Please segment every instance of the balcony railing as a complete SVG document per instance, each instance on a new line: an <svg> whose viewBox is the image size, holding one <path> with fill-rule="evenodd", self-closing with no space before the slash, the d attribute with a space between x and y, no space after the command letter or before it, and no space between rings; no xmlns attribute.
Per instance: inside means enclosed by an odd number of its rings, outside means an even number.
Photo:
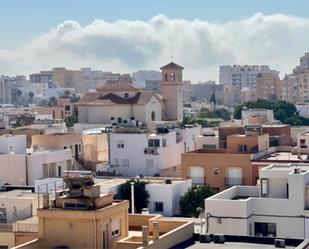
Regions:
<svg viewBox="0 0 309 249"><path fill-rule="evenodd" d="M244 185L244 178L239 178L229 177L225 177L225 185L228 187L230 187L238 185Z"/></svg>
<svg viewBox="0 0 309 249"><path fill-rule="evenodd" d="M204 185L205 183L205 177L187 177L192 180L192 184L195 185Z"/></svg>
<svg viewBox="0 0 309 249"><path fill-rule="evenodd" d="M5 223L0 223L0 232L12 232L13 230L13 224Z"/></svg>

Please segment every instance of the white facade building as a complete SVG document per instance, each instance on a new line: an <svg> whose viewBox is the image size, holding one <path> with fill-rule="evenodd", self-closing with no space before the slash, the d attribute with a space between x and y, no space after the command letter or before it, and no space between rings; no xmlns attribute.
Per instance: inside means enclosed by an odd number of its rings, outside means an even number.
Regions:
<svg viewBox="0 0 309 249"><path fill-rule="evenodd" d="M300 133L297 136L297 153L305 154L309 155L309 132L307 131Z"/></svg>
<svg viewBox="0 0 309 249"><path fill-rule="evenodd" d="M235 186L211 197L205 200L206 230L207 233L219 234L265 236L284 238L293 238L300 239L309 238L309 164L291 164L286 166L278 165L271 165L260 170L260 186Z"/></svg>
<svg viewBox="0 0 309 249"><path fill-rule="evenodd" d="M159 182L154 182L146 185L146 189L150 196L149 200L148 209L150 213L158 213L164 216L170 216L179 215L180 210L179 205L180 197L184 195L187 190L192 186L191 179L185 180L180 180L169 179Z"/></svg>
<svg viewBox="0 0 309 249"><path fill-rule="evenodd" d="M160 214L164 216L171 216L178 215L180 211L179 206L180 197L184 195L187 190L192 186L191 179L169 178L155 178L145 177L138 180L147 182L146 187L145 187L149 194L149 200L148 209L150 213L156 213ZM100 190L102 194L111 193L116 196L118 193L119 186L125 183L131 179L117 178L111 179L95 179L96 184L100 185Z"/></svg>
<svg viewBox="0 0 309 249"><path fill-rule="evenodd" d="M26 142L26 136L24 135L2 135L4 136L0 136L0 153L3 154L26 154L26 147L27 149Z"/></svg>
<svg viewBox="0 0 309 249"><path fill-rule="evenodd" d="M63 170L68 170L73 168L71 149L47 150L40 148L36 150L29 150L26 154L26 148L24 153L14 154L13 152L9 153L0 154L0 178L6 183L14 185L33 185L35 180L36 179L50 177L61 177ZM24 139L20 143L25 146L26 142L26 136L17 136Z"/></svg>
<svg viewBox="0 0 309 249"><path fill-rule="evenodd" d="M4 192L0 192L0 213L1 211L0 219L0 223L8 223L10 224L18 220L20 220L34 216L36 214L38 206L38 195L28 191L20 190L14 190L12 191Z"/></svg>
<svg viewBox="0 0 309 249"><path fill-rule="evenodd" d="M112 133L110 136L110 155L111 169L116 171L115 172L124 176L133 176L140 175L149 176L160 175L161 171L172 169L177 170L175 169L181 165L181 154L186 151L190 151L195 149L195 137L200 134L200 126L190 128L169 130L167 133Z"/></svg>

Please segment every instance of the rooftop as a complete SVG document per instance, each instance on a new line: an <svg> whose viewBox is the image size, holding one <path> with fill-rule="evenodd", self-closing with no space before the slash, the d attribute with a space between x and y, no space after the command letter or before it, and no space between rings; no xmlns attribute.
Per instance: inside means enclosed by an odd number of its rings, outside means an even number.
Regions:
<svg viewBox="0 0 309 249"><path fill-rule="evenodd" d="M0 199L19 199L30 200L34 200L38 198L38 195L34 193L31 192L31 190L11 190L13 191L4 192L0 192Z"/></svg>
<svg viewBox="0 0 309 249"><path fill-rule="evenodd" d="M290 152L273 152L275 153L268 154L259 158L255 159L255 161L285 161L287 162L292 161L299 162L301 161L297 154L293 154ZM307 157L304 155L301 156L303 161L307 161Z"/></svg>
<svg viewBox="0 0 309 249"><path fill-rule="evenodd" d="M171 62L165 65L160 68L161 70L164 69L178 69L182 70L185 68L173 62Z"/></svg>

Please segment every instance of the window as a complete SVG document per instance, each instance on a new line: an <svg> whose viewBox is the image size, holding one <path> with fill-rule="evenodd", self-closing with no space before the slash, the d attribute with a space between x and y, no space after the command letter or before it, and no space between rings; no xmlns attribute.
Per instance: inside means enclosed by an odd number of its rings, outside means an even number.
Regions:
<svg viewBox="0 0 309 249"><path fill-rule="evenodd" d="M300 139L300 147L303 148L307 148L306 144L306 140L304 139Z"/></svg>
<svg viewBox="0 0 309 249"><path fill-rule="evenodd" d="M160 139L149 139L148 142L148 147L160 147Z"/></svg>
<svg viewBox="0 0 309 249"><path fill-rule="evenodd" d="M0 208L0 223L7 223L7 209L5 208Z"/></svg>
<svg viewBox="0 0 309 249"><path fill-rule="evenodd" d="M203 144L203 149L216 149L216 145L214 144Z"/></svg>
<svg viewBox="0 0 309 249"><path fill-rule="evenodd" d="M129 159L122 159L122 166L125 167L129 167L130 166L130 162Z"/></svg>
<svg viewBox="0 0 309 249"><path fill-rule="evenodd" d="M154 121L155 121L156 115L155 116L155 111L152 111L151 114L151 120Z"/></svg>
<svg viewBox="0 0 309 249"><path fill-rule="evenodd" d="M125 98L129 98L129 94L127 93L125 93L124 96Z"/></svg>
<svg viewBox="0 0 309 249"><path fill-rule="evenodd" d="M121 233L121 219L119 218L115 218L113 219L112 220L111 224L112 236L113 238L119 236Z"/></svg>
<svg viewBox="0 0 309 249"><path fill-rule="evenodd" d="M261 236L272 237L276 237L276 223L267 223L255 222L254 225L255 232L255 236Z"/></svg>
<svg viewBox="0 0 309 249"><path fill-rule="evenodd" d="M261 179L261 195L265 197L268 195L268 179Z"/></svg>
<svg viewBox="0 0 309 249"><path fill-rule="evenodd" d="M78 149L80 153L81 151L81 144L78 144Z"/></svg>
<svg viewBox="0 0 309 249"><path fill-rule="evenodd" d="M114 120L116 118L112 117L111 116L111 120Z"/></svg>
<svg viewBox="0 0 309 249"><path fill-rule="evenodd" d="M163 202L156 202L154 203L155 207L155 212L163 212L164 211L164 207Z"/></svg>
<svg viewBox="0 0 309 249"><path fill-rule="evenodd" d="M118 123L122 123L122 118L120 117L118 117Z"/></svg>
<svg viewBox="0 0 309 249"><path fill-rule="evenodd" d="M62 175L62 167L60 166L58 166L58 177L61 177Z"/></svg>
<svg viewBox="0 0 309 249"><path fill-rule="evenodd" d="M172 73L170 75L170 81L175 82L175 75L176 74Z"/></svg>
<svg viewBox="0 0 309 249"><path fill-rule="evenodd" d="M124 148L124 141L118 141L117 144L117 148Z"/></svg>
<svg viewBox="0 0 309 249"><path fill-rule="evenodd" d="M162 147L166 147L167 146L167 142L166 138L163 138L162 141Z"/></svg>
<svg viewBox="0 0 309 249"><path fill-rule="evenodd" d="M243 144L239 144L238 147L238 152L247 152L247 145Z"/></svg>
<svg viewBox="0 0 309 249"><path fill-rule="evenodd" d="M168 75L169 74L165 73L165 81L168 81Z"/></svg>
<svg viewBox="0 0 309 249"><path fill-rule="evenodd" d="M70 111L70 105L66 105L65 107L65 111Z"/></svg>

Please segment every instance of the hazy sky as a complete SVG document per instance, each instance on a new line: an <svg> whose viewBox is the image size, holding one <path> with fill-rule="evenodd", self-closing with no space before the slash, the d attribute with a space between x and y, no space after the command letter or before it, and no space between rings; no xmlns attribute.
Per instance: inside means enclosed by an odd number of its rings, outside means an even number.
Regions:
<svg viewBox="0 0 309 249"><path fill-rule="evenodd" d="M129 72L140 69L157 69L170 60L172 54L175 61L185 67L185 78L195 81L218 77L218 66L222 64L267 64L283 73L288 73L298 62L299 56L309 49L309 0L172 0L168 1L158 0L54 0L0 0L0 74L10 74L27 73L48 69L54 66L64 66L71 68L90 66L96 69L119 72Z"/></svg>

